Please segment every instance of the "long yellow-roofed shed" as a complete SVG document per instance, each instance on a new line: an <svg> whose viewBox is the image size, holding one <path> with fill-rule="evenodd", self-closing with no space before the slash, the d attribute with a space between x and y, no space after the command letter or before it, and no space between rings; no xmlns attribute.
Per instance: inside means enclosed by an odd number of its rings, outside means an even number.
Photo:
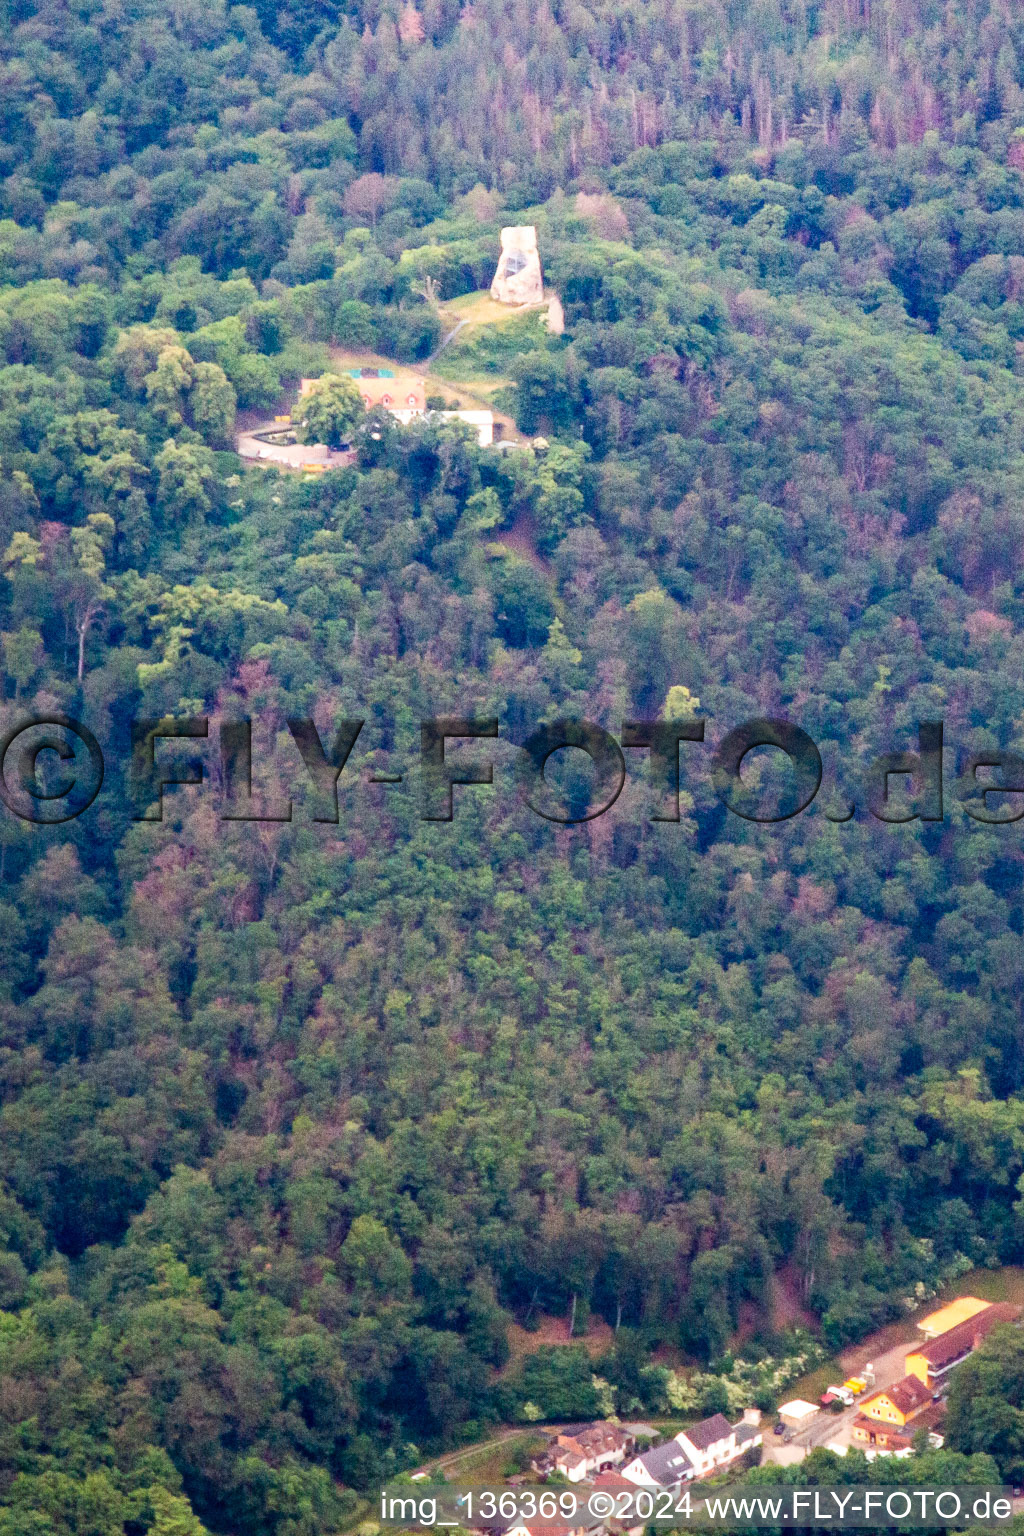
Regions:
<svg viewBox="0 0 1024 1536"><path fill-rule="evenodd" d="M934 1387L957 1365L974 1351L996 1326L1018 1322L1022 1311L1021 1307L1003 1303L986 1305L983 1311L932 1339L925 1340L906 1356L905 1367L908 1376L915 1376L927 1386Z"/></svg>
<svg viewBox="0 0 1024 1536"><path fill-rule="evenodd" d="M975 1316L986 1309L991 1304L975 1297L965 1296L958 1298L920 1320L916 1325L925 1339L933 1339Z"/></svg>

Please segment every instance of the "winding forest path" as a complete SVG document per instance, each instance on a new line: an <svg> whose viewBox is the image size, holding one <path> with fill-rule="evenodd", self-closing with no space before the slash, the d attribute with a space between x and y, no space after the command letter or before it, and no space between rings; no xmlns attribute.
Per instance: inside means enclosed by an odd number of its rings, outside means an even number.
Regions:
<svg viewBox="0 0 1024 1536"><path fill-rule="evenodd" d="M428 357L424 366L428 367L448 346L465 327L473 322L468 318L463 318L454 327L442 340L436 349Z"/></svg>
<svg viewBox="0 0 1024 1536"><path fill-rule="evenodd" d="M432 1460L417 1468L417 1472L427 1472L431 1470L440 1470L448 1473L463 1462L478 1460L482 1454L498 1447L510 1441L531 1434L531 1425L518 1425L506 1429L492 1438ZM541 1433L548 1435L558 1432L553 1426L545 1425Z"/></svg>

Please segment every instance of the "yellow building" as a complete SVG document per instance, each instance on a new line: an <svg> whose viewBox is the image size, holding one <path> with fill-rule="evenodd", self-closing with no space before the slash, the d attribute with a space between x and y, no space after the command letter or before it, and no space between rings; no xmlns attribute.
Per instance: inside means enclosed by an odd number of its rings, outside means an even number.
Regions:
<svg viewBox="0 0 1024 1536"><path fill-rule="evenodd" d="M982 1311L934 1338L925 1341L905 1357L905 1368L908 1376L914 1376L933 1390L953 1368L972 1353L996 1326L1018 1321L1022 1308L1004 1303L986 1304Z"/></svg>
<svg viewBox="0 0 1024 1536"><path fill-rule="evenodd" d="M916 1325L925 1339L932 1339L954 1328L985 1310L989 1303L972 1296L965 1296L958 1298L920 1320Z"/></svg>
<svg viewBox="0 0 1024 1536"><path fill-rule="evenodd" d="M861 1404L861 1415L877 1422L902 1427L915 1415L931 1402L931 1393L928 1387L914 1375L909 1375L904 1379L888 1388L874 1394Z"/></svg>

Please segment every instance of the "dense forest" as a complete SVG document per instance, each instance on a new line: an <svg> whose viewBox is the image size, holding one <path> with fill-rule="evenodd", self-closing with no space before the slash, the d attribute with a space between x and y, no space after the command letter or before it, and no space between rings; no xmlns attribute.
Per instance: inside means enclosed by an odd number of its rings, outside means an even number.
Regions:
<svg viewBox="0 0 1024 1536"><path fill-rule="evenodd" d="M987 824L957 777L967 756L1024 750L1024 12L1003 0L561 0L535 8L518 0L290 0L226 7L221 0L1 0L0 44L0 724L58 712L84 721L104 746L107 779L88 812L52 828L0 811L0 1527L3 1536L307 1536L338 1529L373 1482L501 1421L667 1408L687 1362L702 1369L708 1410L742 1340L752 1360L792 1353L778 1294L833 1347L860 1337L971 1264L1024 1262L1024 859L1018 826ZM489 284L506 223L536 224L546 280L565 308L560 336L529 316L444 354L448 373L492 377L530 446L500 455L458 425L365 418L352 465L314 478L243 465L233 451L237 413L286 409L297 378L327 369L333 345L424 363L444 333L438 306ZM545 720L590 719L620 738L625 720L704 719L707 739L682 745L680 820L659 820L645 752L627 751L628 781L612 811L568 826L544 821L514 795L515 748ZM826 779L812 808L779 825L742 821L716 798L708 764L724 733L757 715L793 719L819 743ZM865 807L859 773L878 753L917 750L919 721L945 725L945 819L880 820ZM494 785L457 788L452 823L422 820L417 773L423 719L498 718L498 740L447 746L453 763L494 763ZM160 744L164 763L205 762L206 785L165 791L163 824L132 819L130 722L206 716L208 740ZM290 823L223 820L217 731L250 717L256 790L295 801ZM286 722L311 717L323 742L364 721L338 786L339 822L326 821ZM596 1364L578 1347L510 1358L509 1333L553 1314L616 1329ZM595 786L578 751L550 778L568 807L585 812ZM785 773L767 749L751 767L767 794ZM1024 815L1008 792L984 799L990 819ZM969 1402L959 1410L963 1450L992 1451L972 1433Z"/></svg>

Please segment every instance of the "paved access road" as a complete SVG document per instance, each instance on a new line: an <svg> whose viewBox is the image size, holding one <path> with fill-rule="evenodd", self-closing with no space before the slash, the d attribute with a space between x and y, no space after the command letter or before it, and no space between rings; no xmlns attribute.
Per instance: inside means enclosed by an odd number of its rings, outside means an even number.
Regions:
<svg viewBox="0 0 1024 1536"><path fill-rule="evenodd" d="M245 459L265 462L269 465L275 464L298 470L309 463L328 468L336 468L352 462L356 456L352 453L333 450L322 444L278 444L262 442L255 436L257 432L280 433L287 429L286 424L270 421L259 423L248 430L239 432L236 437L236 452Z"/></svg>
<svg viewBox="0 0 1024 1536"><path fill-rule="evenodd" d="M849 1445L852 1424L860 1410L857 1404L839 1414L822 1410L802 1429L792 1432L788 1443L773 1435L771 1422L766 1418L764 1425L764 1444L763 1463L786 1465L802 1460L810 1449L835 1441ZM862 1396L894 1384L905 1376L905 1357L918 1337L911 1334L905 1341L872 1358L875 1374L875 1386ZM856 1368L846 1374L856 1375Z"/></svg>

